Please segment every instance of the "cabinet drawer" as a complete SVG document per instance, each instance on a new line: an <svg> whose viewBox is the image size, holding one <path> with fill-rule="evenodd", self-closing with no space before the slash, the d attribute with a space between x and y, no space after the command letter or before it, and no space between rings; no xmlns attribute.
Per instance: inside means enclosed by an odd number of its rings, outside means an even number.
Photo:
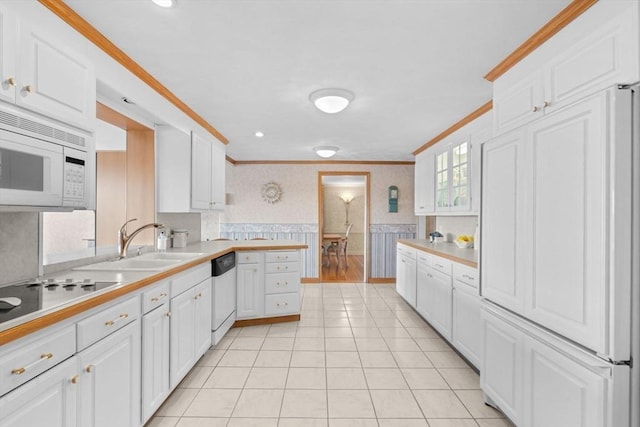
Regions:
<svg viewBox="0 0 640 427"><path fill-rule="evenodd" d="M278 273L299 272L299 263L295 262L288 262L284 263L283 262L279 263L267 263L265 266L265 273Z"/></svg>
<svg viewBox="0 0 640 427"><path fill-rule="evenodd" d="M237 252L237 263L240 264L259 263L263 261L264 254L261 252Z"/></svg>
<svg viewBox="0 0 640 427"><path fill-rule="evenodd" d="M299 293L285 293L283 294L277 294L265 295L265 315L269 316L290 314L299 312Z"/></svg>
<svg viewBox="0 0 640 427"><path fill-rule="evenodd" d="M453 267L453 276L455 280L462 282L471 286L477 289L479 280L478 279L478 270L473 268L468 267L454 262Z"/></svg>
<svg viewBox="0 0 640 427"><path fill-rule="evenodd" d="M174 297L180 294L212 276L211 264L207 262L172 277L170 281L171 285L171 297Z"/></svg>
<svg viewBox="0 0 640 427"><path fill-rule="evenodd" d="M425 266L431 266L433 262L433 257L429 255L425 252L420 251L418 252L417 253L417 263Z"/></svg>
<svg viewBox="0 0 640 427"><path fill-rule="evenodd" d="M155 308L163 304L169 300L169 295L170 289L168 280L157 284L153 285L151 289L144 292L142 298L142 312L147 313L151 311Z"/></svg>
<svg viewBox="0 0 640 427"><path fill-rule="evenodd" d="M299 251L270 251L265 253L265 260L267 263L280 262L292 262L299 261Z"/></svg>
<svg viewBox="0 0 640 427"><path fill-rule="evenodd" d="M140 302L139 297L133 297L110 308L106 309L83 320L77 322L77 337L78 351L85 348L116 331L138 318L140 314Z"/></svg>
<svg viewBox="0 0 640 427"><path fill-rule="evenodd" d="M436 270L441 272L449 276L453 275L452 274L452 262L443 258L437 257L432 257L431 267Z"/></svg>
<svg viewBox="0 0 640 427"><path fill-rule="evenodd" d="M300 281L298 273L274 273L265 275L265 294L271 294L289 292L299 292L300 285Z"/></svg>
<svg viewBox="0 0 640 427"><path fill-rule="evenodd" d="M415 249L401 244L397 244L397 253L400 253L409 257L412 259L416 259L417 251L416 249Z"/></svg>
<svg viewBox="0 0 640 427"><path fill-rule="evenodd" d="M44 335L40 334L15 348L4 353L0 358L0 396L17 387L66 359L75 353L76 347L75 325L69 325L61 329Z"/></svg>

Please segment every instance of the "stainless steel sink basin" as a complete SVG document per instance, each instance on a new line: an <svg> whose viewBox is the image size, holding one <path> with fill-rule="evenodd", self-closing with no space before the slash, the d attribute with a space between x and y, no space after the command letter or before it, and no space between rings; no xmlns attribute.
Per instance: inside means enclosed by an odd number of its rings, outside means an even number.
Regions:
<svg viewBox="0 0 640 427"><path fill-rule="evenodd" d="M75 268L73 270L115 271L156 271L165 269L186 261L200 257L203 253L149 253L140 256L103 262Z"/></svg>

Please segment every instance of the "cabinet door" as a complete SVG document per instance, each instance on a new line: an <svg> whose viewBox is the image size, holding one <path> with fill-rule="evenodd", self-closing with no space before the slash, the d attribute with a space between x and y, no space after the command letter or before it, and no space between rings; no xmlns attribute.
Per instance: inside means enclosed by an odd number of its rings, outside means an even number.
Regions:
<svg viewBox="0 0 640 427"><path fill-rule="evenodd" d="M160 406L169 394L169 328L170 324L169 315L169 306L165 303L142 317L142 423L146 422Z"/></svg>
<svg viewBox="0 0 640 427"><path fill-rule="evenodd" d="M405 293L404 297L409 304L413 307L417 306L416 305L416 295L417 291L416 274L416 260L411 258L405 257L406 261L405 270L406 268L405 281L405 285L404 287Z"/></svg>
<svg viewBox="0 0 640 427"><path fill-rule="evenodd" d="M54 40L41 29L22 19L20 23L20 72L16 98L17 105L86 129L92 129L95 118L95 73L91 62L81 55L66 48L67 44Z"/></svg>
<svg viewBox="0 0 640 427"><path fill-rule="evenodd" d="M0 99L14 103L15 99L17 79L16 72L16 53L15 49L17 28L15 18L5 5L0 5Z"/></svg>
<svg viewBox="0 0 640 427"><path fill-rule="evenodd" d="M430 322L447 340L451 341L452 336L451 332L452 316L452 281L451 277L429 268L427 275L427 282L428 296L430 296Z"/></svg>
<svg viewBox="0 0 640 427"><path fill-rule="evenodd" d="M170 389L175 388L178 384L186 375L194 365L196 361L195 354L195 302L193 290L188 290L171 299L170 338Z"/></svg>
<svg viewBox="0 0 640 427"><path fill-rule="evenodd" d="M430 320L431 316L430 308L431 306L429 302L431 298L430 291L428 288L428 281L429 269L426 260L421 260L421 256L419 254L416 271L416 309L425 319Z"/></svg>
<svg viewBox="0 0 640 427"><path fill-rule="evenodd" d="M21 386L10 393L0 398L0 427L19 427L36 426L59 427L73 427L77 425L77 418L76 409L79 384L74 384L72 380L77 372L76 358L72 357Z"/></svg>
<svg viewBox="0 0 640 427"><path fill-rule="evenodd" d="M524 133L514 132L499 137L483 144L483 195L481 221L481 292L483 296L512 310L522 310L524 303L524 249L525 181L525 148Z"/></svg>
<svg viewBox="0 0 640 427"><path fill-rule="evenodd" d="M448 212L450 204L450 172L449 167L450 159L450 155L448 147L442 147L439 152L435 152L435 162L434 166L435 172L435 210L438 212Z"/></svg>
<svg viewBox="0 0 640 427"><path fill-rule="evenodd" d="M404 297L405 293L406 279L406 262L405 258L400 250L396 250L396 291L400 296Z"/></svg>
<svg viewBox="0 0 640 427"><path fill-rule="evenodd" d="M156 169L157 203L158 212L186 213L191 212L191 140L189 134L166 125L156 127L155 135L156 151Z"/></svg>
<svg viewBox="0 0 640 427"><path fill-rule="evenodd" d="M220 144L214 143L212 147L212 154L211 165L212 169L211 178L212 179L211 186L211 201L212 203L211 208L215 210L223 210L225 206L225 193L226 155L224 147Z"/></svg>
<svg viewBox="0 0 640 427"><path fill-rule="evenodd" d="M524 409L525 426L530 427L565 426L570 427L597 427L607 425L607 380L590 369L530 337L525 337ZM608 373L611 369L604 366L600 370Z"/></svg>
<svg viewBox="0 0 640 427"><path fill-rule="evenodd" d="M498 80L494 86L493 115L494 113L494 134L500 134L534 120L542 115L544 110L543 103L543 78L542 71L538 70L533 72L512 84Z"/></svg>
<svg viewBox="0 0 640 427"><path fill-rule="evenodd" d="M196 360L206 352L211 347L212 333L212 279L210 278L197 285L194 290L195 310L195 345L194 350Z"/></svg>
<svg viewBox="0 0 640 427"><path fill-rule="evenodd" d="M427 150L416 157L414 173L415 211L415 215L424 215L435 211L435 161L433 150Z"/></svg>
<svg viewBox="0 0 640 427"><path fill-rule="evenodd" d="M484 351L481 370L481 386L483 390L516 425L520 425L522 416L523 356L523 345L524 335L521 331L504 321L483 310L482 315Z"/></svg>
<svg viewBox="0 0 640 427"><path fill-rule="evenodd" d="M483 346L481 314L481 301L476 289L456 281L454 283L452 300L453 304L452 342L457 349L470 361L479 369Z"/></svg>
<svg viewBox="0 0 640 427"><path fill-rule="evenodd" d="M141 339L140 321L136 320L123 328L86 349L78 354L78 368L80 372L79 384L80 388L78 424L84 427L103 427L121 426L138 427L140 423Z"/></svg>
<svg viewBox="0 0 640 427"><path fill-rule="evenodd" d="M607 208L611 197L607 188L609 165L609 139L607 106L610 101L609 93L605 92L542 119L530 127L529 147L531 151L527 181L529 186L526 191L530 196L527 211L531 212L526 225L527 234L523 237L529 251L525 256L527 269L527 289L525 313L533 320L599 353L606 353L607 306L608 244ZM483 235L493 239L489 230L483 230ZM495 211L496 205L489 205L487 212Z"/></svg>
<svg viewBox="0 0 640 427"><path fill-rule="evenodd" d="M264 315L264 273L262 264L239 264L237 267L237 317L242 318L259 317Z"/></svg>
<svg viewBox="0 0 640 427"><path fill-rule="evenodd" d="M471 185L470 175L471 151L471 147L469 141L465 141L453 145L450 150L450 163L449 167L450 171L450 199L449 203L450 211L466 211L470 210L471 204L471 197L470 193Z"/></svg>
<svg viewBox="0 0 640 427"><path fill-rule="evenodd" d="M191 157L191 208L199 210L209 210L211 205L211 166L212 146L210 142L192 133Z"/></svg>

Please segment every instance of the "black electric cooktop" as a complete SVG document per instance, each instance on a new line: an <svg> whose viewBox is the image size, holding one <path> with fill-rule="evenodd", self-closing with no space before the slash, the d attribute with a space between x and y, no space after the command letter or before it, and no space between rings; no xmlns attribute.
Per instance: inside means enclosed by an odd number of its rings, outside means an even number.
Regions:
<svg viewBox="0 0 640 427"><path fill-rule="evenodd" d="M0 298L13 297L17 297L22 301L20 305L12 308L0 309L0 324L16 318L64 304L70 301L87 295L94 292L116 284L118 282L105 282L95 281L88 279L81 280L67 279L58 280L54 279L48 279L46 280L34 280L0 287Z"/></svg>

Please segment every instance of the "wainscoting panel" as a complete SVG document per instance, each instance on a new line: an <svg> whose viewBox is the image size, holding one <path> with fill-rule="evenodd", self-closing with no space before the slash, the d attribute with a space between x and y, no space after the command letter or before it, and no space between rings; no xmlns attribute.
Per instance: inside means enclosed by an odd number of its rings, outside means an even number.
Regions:
<svg viewBox="0 0 640 427"><path fill-rule="evenodd" d="M415 224L371 224L370 229L371 255L370 272L370 277L375 278L395 278L396 272L396 243L398 239L415 239L417 228Z"/></svg>
<svg viewBox="0 0 640 427"><path fill-rule="evenodd" d="M302 259L302 268L301 277L309 277L314 278L319 277L318 266L318 224L243 224L239 223L235 224L222 223L220 226L220 233L221 237L233 240L250 240L254 238L262 238L270 240L291 240L308 245L307 249L301 251Z"/></svg>
<svg viewBox="0 0 640 427"><path fill-rule="evenodd" d="M230 224L220 223L221 237L233 240L249 240L255 238L264 238L270 240L291 240L308 245L307 250L302 250L302 277L311 278L319 278L318 265L318 224ZM371 224L369 232L371 249L369 278L395 278L396 270L396 243L398 239L416 239L416 224Z"/></svg>

